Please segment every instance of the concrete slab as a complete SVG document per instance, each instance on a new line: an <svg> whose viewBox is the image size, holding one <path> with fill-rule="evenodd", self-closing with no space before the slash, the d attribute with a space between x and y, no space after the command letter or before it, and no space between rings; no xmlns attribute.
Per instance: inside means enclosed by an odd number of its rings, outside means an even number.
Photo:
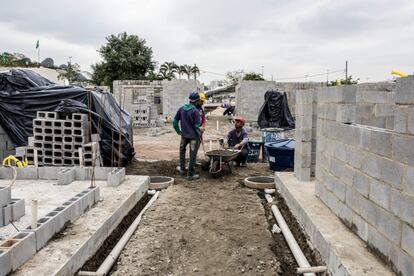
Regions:
<svg viewBox="0 0 414 276"><path fill-rule="evenodd" d="M301 182L297 180L291 172L276 172L275 177L276 187L285 200L291 211L303 227L306 233L309 235L311 244L320 252L326 263L330 272L334 275L394 275L389 268L388 268L371 253L366 249L366 244L345 226L333 212L314 195L315 189L315 181L307 182Z"/></svg>
<svg viewBox="0 0 414 276"><path fill-rule="evenodd" d="M58 239L52 240L41 250L18 270L14 275L73 275L89 258L93 256L105 240L112 232L122 220L125 215L131 210L148 189L149 177L143 176L131 176L127 175L122 185L117 187L108 187L105 182L98 181L96 182L100 189L101 196L103 200L97 203L95 207L89 210L73 223L70 232L76 235L64 234ZM70 189L76 186L78 187L91 181L75 181L71 185L63 186L53 186L59 189ZM14 193L14 196L21 196ZM94 199L96 194L94 191Z"/></svg>

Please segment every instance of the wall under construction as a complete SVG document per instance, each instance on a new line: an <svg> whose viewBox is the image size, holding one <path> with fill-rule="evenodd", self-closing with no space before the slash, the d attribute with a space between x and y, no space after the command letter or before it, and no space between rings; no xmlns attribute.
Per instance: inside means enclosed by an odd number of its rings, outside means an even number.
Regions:
<svg viewBox="0 0 414 276"><path fill-rule="evenodd" d="M163 118L173 116L179 107L188 101L188 95L193 91L197 91L201 89L199 82L194 80L187 80L175 79L170 81L166 80L160 81L134 80L113 81L114 96L124 109L131 115L134 127L140 128L143 127L154 127L160 124L160 119Z"/></svg>
<svg viewBox="0 0 414 276"><path fill-rule="evenodd" d="M264 102L264 94L269 90L273 90L282 92L286 92L288 98L288 102L291 113L295 114L296 91L297 91L326 86L326 83L318 82L287 82L265 81L241 81L236 87L235 99L236 103L236 113L240 116L245 117L247 121L256 123L260 109Z"/></svg>
<svg viewBox="0 0 414 276"><path fill-rule="evenodd" d="M414 271L414 218L414 148L414 76L397 79L397 84L373 84L331 87L318 89L315 93L317 107L307 111L317 116L316 127L318 131L312 132L311 140L316 138L316 187L315 194L354 232L387 262L396 272L400 272L404 275L411 275ZM297 154L295 161L295 175L300 180L303 160L302 156ZM301 154L306 148L300 138L301 133L296 131L297 149ZM297 119L297 128L303 128L309 122Z"/></svg>
<svg viewBox="0 0 414 276"><path fill-rule="evenodd" d="M1 161L6 157L10 155L14 155L15 153L15 146L6 132L0 125L0 161Z"/></svg>

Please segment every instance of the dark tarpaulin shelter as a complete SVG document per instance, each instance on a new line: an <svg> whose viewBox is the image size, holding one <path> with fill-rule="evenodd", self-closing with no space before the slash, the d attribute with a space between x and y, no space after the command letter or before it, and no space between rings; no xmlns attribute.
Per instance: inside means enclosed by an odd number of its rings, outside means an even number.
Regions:
<svg viewBox="0 0 414 276"><path fill-rule="evenodd" d="M55 111L61 114L81 113L90 114L92 133L99 133L101 137L100 147L104 165L109 166L119 165L119 139L121 135L121 166L129 163L135 154L133 145L132 129L130 115L121 109L112 94L95 91L89 91L81 87L56 85L31 70L12 70L5 72L0 72L0 124L7 133L16 146L26 146L28 142L28 137L33 135L33 120L36 116L37 111Z"/></svg>
<svg viewBox="0 0 414 276"><path fill-rule="evenodd" d="M264 103L261 108L259 114L258 121L258 125L262 128L281 128L290 129L295 128L295 122L290 112L286 93L277 91L270 90L265 93L264 98Z"/></svg>

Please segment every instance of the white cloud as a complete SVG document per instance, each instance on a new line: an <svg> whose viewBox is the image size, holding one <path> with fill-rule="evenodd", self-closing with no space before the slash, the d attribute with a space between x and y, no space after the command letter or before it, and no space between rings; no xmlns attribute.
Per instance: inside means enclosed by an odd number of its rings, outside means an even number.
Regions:
<svg viewBox="0 0 414 276"><path fill-rule="evenodd" d="M205 1L196 0L106 1L93 0L87 1L73 0L37 1L16 0L2 6L0 22L0 51L22 52L35 59L37 55L33 44L40 38L42 59L50 55L57 64L65 63L69 55L85 69L100 59L96 51L105 41L105 36L125 31L146 39L148 45L152 47L156 61L175 61L179 63L197 64L201 69L221 73L237 69L260 72L263 65L266 77L285 77L319 73L344 67L345 60L349 61L351 74L364 80L376 81L390 78L389 71L394 68L411 73L414 69L413 63L414 25L412 21L414 2L406 0L396 3L388 0L342 1L319 0L313 1L298 0L224 1L215 0ZM203 74L201 79L205 81L216 79L217 75ZM324 76L312 80L326 80Z"/></svg>

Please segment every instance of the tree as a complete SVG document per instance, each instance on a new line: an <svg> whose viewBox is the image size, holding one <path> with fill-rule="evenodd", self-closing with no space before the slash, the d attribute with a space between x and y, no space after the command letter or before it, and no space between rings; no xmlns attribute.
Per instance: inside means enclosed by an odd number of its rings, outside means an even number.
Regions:
<svg viewBox="0 0 414 276"><path fill-rule="evenodd" d="M329 86L348 85L358 84L359 78L355 79L352 79L352 75L351 75L346 79L339 79L335 81L331 81L328 85Z"/></svg>
<svg viewBox="0 0 414 276"><path fill-rule="evenodd" d="M54 67L54 62L52 58L49 57L45 59L40 63L42 65L40 66L47 67Z"/></svg>
<svg viewBox="0 0 414 276"><path fill-rule="evenodd" d="M235 85L241 80L242 80L245 74L243 70L235 70L237 71L228 72L226 73L224 83L227 86Z"/></svg>
<svg viewBox="0 0 414 276"><path fill-rule="evenodd" d="M92 67L91 82L97 86L108 85L110 84L106 77L104 65L103 63L97 63L90 66Z"/></svg>
<svg viewBox="0 0 414 276"><path fill-rule="evenodd" d="M264 80L264 79L261 74L253 72L249 72L251 73L246 73L243 78L243 80L248 80L259 81Z"/></svg>
<svg viewBox="0 0 414 276"><path fill-rule="evenodd" d="M175 78L175 74L179 72L179 66L174 62L164 62L160 67L159 72L158 74L160 78L165 79L171 80L171 79Z"/></svg>
<svg viewBox="0 0 414 276"><path fill-rule="evenodd" d="M124 80L143 79L147 79L148 75L154 70L155 64L152 59L153 52L151 47L146 46L146 41L135 35L129 35L125 32L115 35L106 36L107 43L101 47L98 51L104 60L103 63L103 67L101 68L104 72L107 80L111 85L114 80Z"/></svg>
<svg viewBox="0 0 414 276"><path fill-rule="evenodd" d="M192 75L193 75L195 80L198 78L196 77L200 75L200 71L196 64L195 63L193 67L191 67L190 71Z"/></svg>
<svg viewBox="0 0 414 276"><path fill-rule="evenodd" d="M192 67L191 65L183 64L185 65L181 65L179 69L180 73L184 75L187 75L188 80L189 80L192 73L191 71Z"/></svg>
<svg viewBox="0 0 414 276"><path fill-rule="evenodd" d="M76 63L73 64L69 61L67 64L67 69L58 74L58 79L62 80L65 79L67 79L69 83L69 84L80 81L82 81L85 79L84 78L81 73L80 68L80 66Z"/></svg>

